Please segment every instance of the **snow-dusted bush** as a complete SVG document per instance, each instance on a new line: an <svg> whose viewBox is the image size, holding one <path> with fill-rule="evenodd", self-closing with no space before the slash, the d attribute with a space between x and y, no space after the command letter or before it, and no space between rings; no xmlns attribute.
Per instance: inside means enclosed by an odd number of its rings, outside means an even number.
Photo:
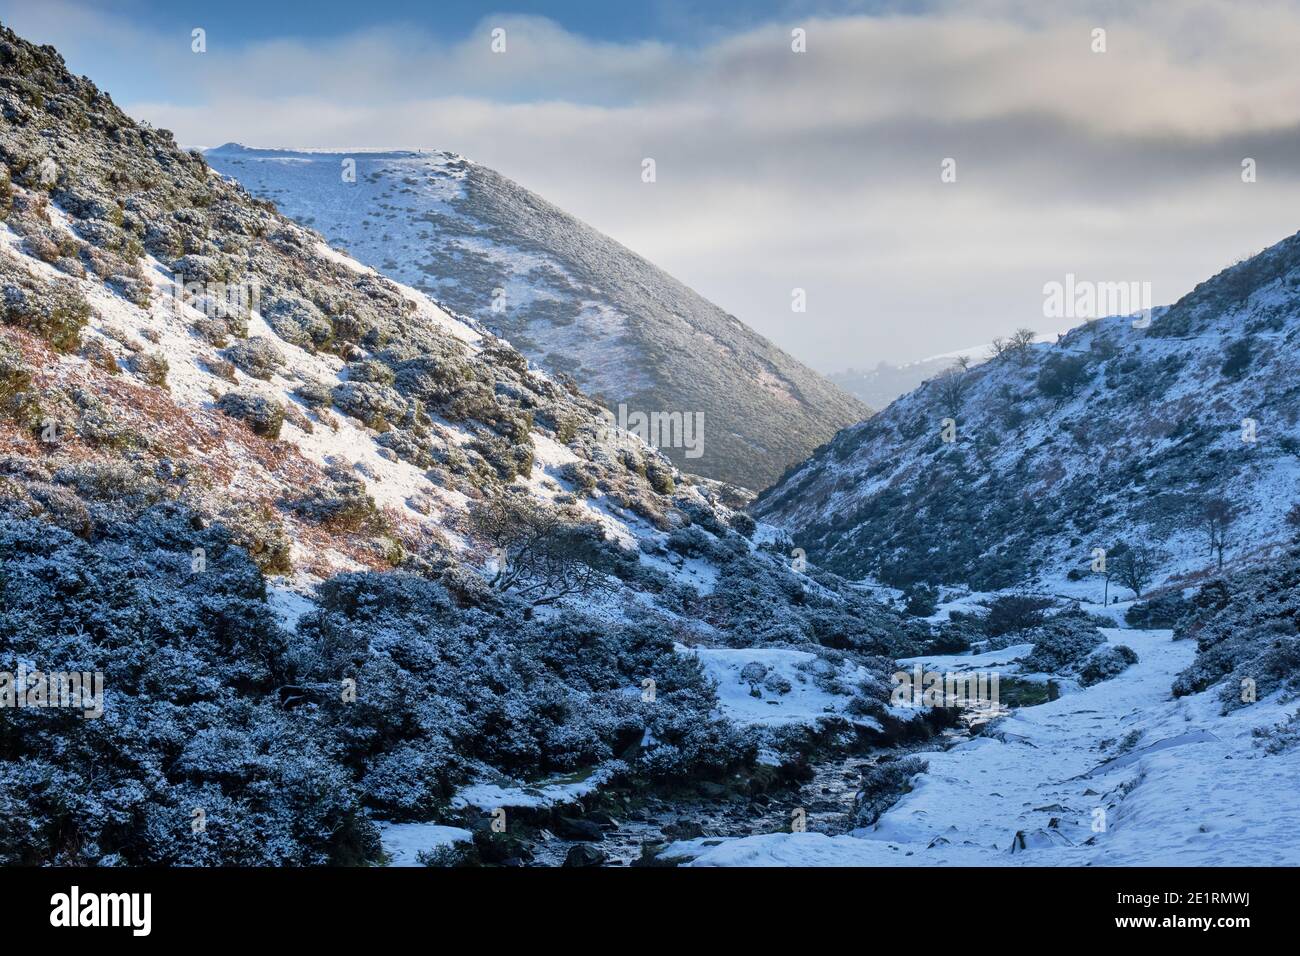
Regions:
<svg viewBox="0 0 1300 956"><path fill-rule="evenodd" d="M41 336L57 351L74 352L80 344L80 335L90 316L90 307L73 282L66 280L51 282L35 278L8 251L0 251L0 318L4 323L22 328Z"/></svg>
<svg viewBox="0 0 1300 956"><path fill-rule="evenodd" d="M851 826L864 827L870 826L904 794L910 791L913 778L928 770L928 762L918 757L905 757L897 759L886 758L862 771L862 779L850 815Z"/></svg>
<svg viewBox="0 0 1300 956"><path fill-rule="evenodd" d="M990 604L988 613L984 619L984 627L987 634L993 638L1010 632L1025 630L1042 624L1045 610L1052 605L1051 599L1028 595L1007 595L998 598Z"/></svg>
<svg viewBox="0 0 1300 956"><path fill-rule="evenodd" d="M558 475L565 481L569 483L579 492L588 496L596 489L598 480L594 468L582 462L569 462L562 466Z"/></svg>
<svg viewBox="0 0 1300 956"><path fill-rule="evenodd" d="M729 516L728 522L732 530L746 538L752 538L753 534L757 531L757 522L747 514L741 511L736 511Z"/></svg>
<svg viewBox="0 0 1300 956"><path fill-rule="evenodd" d="M619 546L607 541L602 527L588 520L579 511L544 507L525 494L504 494L473 504L467 526L476 539L486 544L496 556L497 568L489 584L496 589L518 595L534 605L549 604L568 596L591 595L608 586L608 579L621 558Z"/></svg>
<svg viewBox="0 0 1300 956"><path fill-rule="evenodd" d="M1250 702L1250 698L1259 699L1281 690L1284 699L1290 700L1300 693L1300 634L1295 631L1294 621L1290 625L1277 623L1243 634L1238 650L1239 654L1230 677L1220 694L1225 710L1232 710ZM1251 693L1244 693L1248 685Z"/></svg>
<svg viewBox="0 0 1300 956"><path fill-rule="evenodd" d="M233 542L247 551L252 559L265 574L288 574L292 572L291 552L292 544L278 515L269 505L244 505L230 508L221 518L229 529Z"/></svg>
<svg viewBox="0 0 1300 956"><path fill-rule="evenodd" d="M32 378L28 363L20 351L0 340L0 415L34 428L40 419L37 397L30 389Z"/></svg>
<svg viewBox="0 0 1300 956"><path fill-rule="evenodd" d="M216 403L216 407L225 414L245 422L255 434L268 438L278 438L284 419L284 407L279 403L251 391L238 390L225 393Z"/></svg>
<svg viewBox="0 0 1300 956"><path fill-rule="evenodd" d="M230 330L225 321L219 318L203 316L195 320L191 325L192 331L209 344L219 348L225 347L229 341Z"/></svg>
<svg viewBox="0 0 1300 956"><path fill-rule="evenodd" d="M381 434L375 439L376 443L383 448L389 449L400 459L422 468L427 468L435 464L436 460L432 453L428 438L405 428L394 428Z"/></svg>
<svg viewBox="0 0 1300 956"><path fill-rule="evenodd" d="M1079 669L1079 683L1086 687L1113 678L1138 661L1138 655L1126 645L1107 645L1090 655Z"/></svg>
<svg viewBox="0 0 1300 956"><path fill-rule="evenodd" d="M398 392L390 386L372 382L344 381L332 389L333 402L342 412L359 420L369 427L384 431L405 416L406 402Z"/></svg>
<svg viewBox="0 0 1300 956"><path fill-rule="evenodd" d="M331 385L315 379L307 379L298 383L293 390L293 395L301 400L311 408L327 408L332 404L333 398Z"/></svg>
<svg viewBox="0 0 1300 956"><path fill-rule="evenodd" d="M468 444L469 449L479 454L494 471L501 481L508 482L519 476L526 477L531 474L534 452L531 443L514 445L494 435L485 433Z"/></svg>
<svg viewBox="0 0 1300 956"><path fill-rule="evenodd" d="M687 558L704 558L712 560L725 560L726 551L721 548L718 539L697 523L673 531L668 537L667 548Z"/></svg>
<svg viewBox="0 0 1300 956"><path fill-rule="evenodd" d="M1044 363L1037 377L1037 387L1042 394L1050 398L1061 398L1070 396L1089 380L1088 358L1081 356L1053 356Z"/></svg>
<svg viewBox="0 0 1300 956"><path fill-rule="evenodd" d="M55 263L64 254L59 248L56 242L45 232L35 232L27 235L22 242L22 248L23 252L49 264Z"/></svg>
<svg viewBox="0 0 1300 956"><path fill-rule="evenodd" d="M335 327L314 303L295 293L285 291L265 296L262 302L261 314L279 337L292 344L311 349L328 347L335 336Z"/></svg>
<svg viewBox="0 0 1300 956"><path fill-rule="evenodd" d="M272 340L264 337L253 337L236 341L224 350L225 357L238 368L255 379L268 380L283 367L285 360L283 353Z"/></svg>
<svg viewBox="0 0 1300 956"><path fill-rule="evenodd" d="M161 505L90 544L43 522L0 520L0 633L5 634L0 669L15 671L19 659L52 669L99 671L104 674L104 717L91 720L68 708L10 711L0 735L0 860L7 864L291 865L357 861L377 854L375 834L361 814L355 785L305 712L282 710L274 691L290 672L286 637L267 604L259 571L219 525L203 529L189 512ZM195 808L203 810L205 826L194 832ZM196 571L195 548L205 557Z"/></svg>
<svg viewBox="0 0 1300 956"><path fill-rule="evenodd" d="M1300 746L1300 712L1292 714L1289 718L1271 727L1255 727L1252 732L1254 746L1261 748L1266 753L1272 755L1280 754Z"/></svg>
<svg viewBox="0 0 1300 956"><path fill-rule="evenodd" d="M81 356L93 365L112 375L118 374L120 369L115 356L110 348L106 345L102 339L93 339L84 343L80 351Z"/></svg>
<svg viewBox="0 0 1300 956"><path fill-rule="evenodd" d="M979 621L955 614L950 620L941 623L938 627L935 635L927 648L927 652L943 654L961 653L970 650L973 642L981 640L985 633Z"/></svg>
<svg viewBox="0 0 1300 956"><path fill-rule="evenodd" d="M377 534L386 530L386 522L366 488L364 481L344 471L336 470L330 474L330 483L312 488L308 494L291 502L291 507L306 518L337 531L352 532L366 530Z"/></svg>
<svg viewBox="0 0 1300 956"><path fill-rule="evenodd" d="M1192 610L1192 603L1184 599L1180 591L1175 590L1164 593L1134 604L1125 612L1125 623L1130 627L1142 629L1165 629L1175 627L1183 616Z"/></svg>
<svg viewBox="0 0 1300 956"><path fill-rule="evenodd" d="M40 518L80 536L86 536L91 532L92 524L89 508L73 490L50 482L48 474L20 473L21 480L10 477L15 471L10 465L17 459L0 460L0 513L15 518Z"/></svg>
<svg viewBox="0 0 1300 956"><path fill-rule="evenodd" d="M223 380L233 384L237 381L237 371L233 363L219 357L208 357L200 360L204 368L212 374Z"/></svg>
<svg viewBox="0 0 1300 956"><path fill-rule="evenodd" d="M1223 376L1230 378L1240 378L1251 365L1255 349L1255 341L1249 336L1234 342L1228 347L1225 360L1222 364L1220 371Z"/></svg>
<svg viewBox="0 0 1300 956"><path fill-rule="evenodd" d="M1182 619L1175 630L1176 637L1194 637L1197 642L1197 658L1174 680L1173 691L1176 697L1196 693L1223 681L1220 695L1225 711L1231 711L1279 690L1287 697L1300 692L1300 549L1293 549L1273 565L1240 572L1227 579L1208 582L1191 600L1193 611Z"/></svg>
<svg viewBox="0 0 1300 956"><path fill-rule="evenodd" d="M308 615L299 627L297 648L304 665L301 683L335 687L341 678L355 678L359 696L352 706L325 695L319 703L323 719L336 724L350 753L371 772L387 806L423 812L447 796L451 781L474 759L516 774L575 769L620 756L646 774L680 773L697 766L724 767L745 756L733 730L710 714L714 698L696 662L673 651L671 636L645 622L614 626L574 613L542 623L524 620L517 610L458 609L444 585L411 574L366 574L336 576L321 588L321 611ZM657 697L650 703L627 691L648 677L656 681Z"/></svg>
<svg viewBox="0 0 1300 956"><path fill-rule="evenodd" d="M911 587L906 594L905 613L915 617L928 617L936 613L938 598L938 592L933 588L920 584Z"/></svg>
<svg viewBox="0 0 1300 956"><path fill-rule="evenodd" d="M743 539L731 531L715 543L721 566L716 584L709 595L684 602L681 612L699 617L723 633L731 646L784 645L810 645L862 655L891 654L902 656L918 653L929 636L926 625L872 601L842 579L809 567L803 574L749 553Z"/></svg>
<svg viewBox="0 0 1300 956"><path fill-rule="evenodd" d="M371 382L383 385L392 385L395 380L395 372L385 363L371 359L367 359L347 364L347 377L349 381L364 382Z"/></svg>
<svg viewBox="0 0 1300 956"><path fill-rule="evenodd" d="M459 343L441 341L425 343L424 351L391 363L396 374L395 389L408 399L418 399L423 406L454 422L479 421L513 444L530 443L531 413L523 407L525 403L540 404L538 396L527 394L533 390L503 380L503 376L518 373L508 368L493 376L486 375L484 368L469 361ZM527 386L539 381L528 375Z"/></svg>
<svg viewBox="0 0 1300 956"><path fill-rule="evenodd" d="M1024 642L1033 642L1034 648L1021 662L1023 671L1059 674L1075 671L1093 651L1105 642L1095 622L1086 615L1072 612L1063 612L1038 626L1022 632L1018 636Z"/></svg>
<svg viewBox="0 0 1300 956"><path fill-rule="evenodd" d="M82 500L100 503L128 512L133 512L157 503L164 497L165 491L157 480L138 465L124 461L85 461L70 464L58 469L52 477L55 483L71 488Z"/></svg>
<svg viewBox="0 0 1300 956"><path fill-rule="evenodd" d="M118 255L132 265L143 251L139 241L119 226L102 220L84 219L74 223L74 228L79 236L101 250Z"/></svg>
<svg viewBox="0 0 1300 956"><path fill-rule="evenodd" d="M645 465L645 477L655 492L664 495L672 495L676 489L671 465L657 458L651 458ZM752 519L744 517L752 523Z"/></svg>
<svg viewBox="0 0 1300 956"><path fill-rule="evenodd" d="M161 388L167 388L167 378L170 368L166 358L161 353L143 352L132 356L130 363L131 370L149 384Z"/></svg>

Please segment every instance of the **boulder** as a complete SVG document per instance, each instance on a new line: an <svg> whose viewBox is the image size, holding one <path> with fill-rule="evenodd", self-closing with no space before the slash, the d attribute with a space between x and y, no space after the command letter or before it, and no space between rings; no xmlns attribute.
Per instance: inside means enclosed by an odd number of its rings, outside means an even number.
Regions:
<svg viewBox="0 0 1300 956"><path fill-rule="evenodd" d="M563 863L563 867L599 867L606 862L607 856L601 849L588 843L580 843L571 847Z"/></svg>
<svg viewBox="0 0 1300 956"><path fill-rule="evenodd" d="M590 842L599 842L603 837L603 830L597 822L589 819L558 816L552 829L556 835L563 839Z"/></svg>

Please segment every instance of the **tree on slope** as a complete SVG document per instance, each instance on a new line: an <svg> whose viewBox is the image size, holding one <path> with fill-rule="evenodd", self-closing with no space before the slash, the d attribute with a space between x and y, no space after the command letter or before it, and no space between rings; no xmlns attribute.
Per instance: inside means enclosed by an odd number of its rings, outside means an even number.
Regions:
<svg viewBox="0 0 1300 956"><path fill-rule="evenodd" d="M1134 591L1136 597L1141 598L1143 592L1154 580L1160 566L1168 557L1166 553L1155 547L1142 543L1120 544L1111 550L1109 561L1110 573L1123 585Z"/></svg>
<svg viewBox="0 0 1300 956"><path fill-rule="evenodd" d="M604 587L615 558L600 526L537 503L525 495L508 493L472 506L469 524L474 534L491 548L496 558L496 570L489 583L498 591L511 591L537 605L552 604L564 597L590 594Z"/></svg>
<svg viewBox="0 0 1300 956"><path fill-rule="evenodd" d="M996 337L991 344L991 357L995 359L1006 358L1012 358L1022 364L1027 359L1030 346L1034 343L1036 336L1033 330L1025 328L1019 328L1008 338Z"/></svg>
<svg viewBox="0 0 1300 956"><path fill-rule="evenodd" d="M973 381L967 372L958 367L953 367L946 370L932 380L932 386L940 411L955 420L963 409L965 397Z"/></svg>
<svg viewBox="0 0 1300 956"><path fill-rule="evenodd" d="M1201 502L1194 515L1195 525L1206 538L1210 556L1217 557L1217 569L1222 571L1224 563L1224 553L1230 539L1233 525L1239 515L1238 507L1224 497L1211 497Z"/></svg>

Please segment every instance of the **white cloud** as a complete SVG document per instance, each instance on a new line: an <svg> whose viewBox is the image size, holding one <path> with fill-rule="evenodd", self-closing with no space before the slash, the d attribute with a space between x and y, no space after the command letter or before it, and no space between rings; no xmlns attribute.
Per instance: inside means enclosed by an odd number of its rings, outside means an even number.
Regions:
<svg viewBox="0 0 1300 956"><path fill-rule="evenodd" d="M811 364L826 369L933 353L1028 325L1051 331L1041 312L1043 283L1064 275L1152 281L1158 299L1171 300L1223 265L1295 231L1300 163L1300 11L1295 3L1189 0L1183 3L1078 4L1065 14L1053 3L942 4L923 15L794 20L808 31L808 53L792 54L787 23L712 38L701 46L595 43L539 18L489 17L467 37L447 38L410 28L372 30L318 44L287 40L230 48L211 36L206 56L124 21L54 12L5 18L37 40L66 47L73 64L92 38L121 49L141 73L164 77L153 97L123 104L132 114L174 130L182 142L211 145L230 140L265 146L422 146L457 150L514 178L650 258ZM791 321L790 288L808 289L809 313ZM1238 165L1247 154L1259 162L1259 182L1242 185ZM958 159L958 183L939 183L939 162L948 155ZM508 53L494 56L487 45L493 25L507 30ZM640 183L640 160L657 159L658 183ZM1092 28L1107 29L1107 53L1090 52Z"/></svg>

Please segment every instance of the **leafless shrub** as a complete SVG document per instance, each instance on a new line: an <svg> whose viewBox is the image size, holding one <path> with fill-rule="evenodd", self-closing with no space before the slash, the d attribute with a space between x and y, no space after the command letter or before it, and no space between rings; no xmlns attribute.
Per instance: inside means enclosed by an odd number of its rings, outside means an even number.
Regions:
<svg viewBox="0 0 1300 956"><path fill-rule="evenodd" d="M497 570L489 584L499 591L512 591L537 606L553 603L566 596L590 594L604 587L612 561L603 530L598 525L579 520L575 513L543 507L525 496L508 494L491 498L472 507L469 521L473 534L492 548L497 557Z"/></svg>

